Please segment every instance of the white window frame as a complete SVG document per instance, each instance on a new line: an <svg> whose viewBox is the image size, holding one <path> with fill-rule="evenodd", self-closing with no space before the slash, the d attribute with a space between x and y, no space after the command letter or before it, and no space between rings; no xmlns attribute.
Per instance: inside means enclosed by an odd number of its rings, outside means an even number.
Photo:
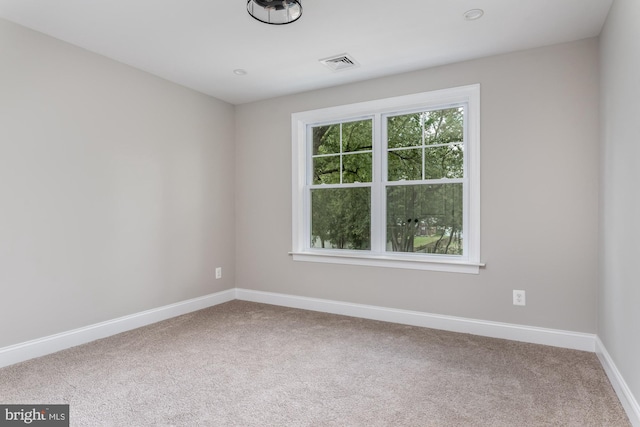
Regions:
<svg viewBox="0 0 640 427"><path fill-rule="evenodd" d="M479 274L479 268L485 266L480 261L480 84L470 85L365 102L294 113L292 120L292 249L290 253L295 261L304 261L427 270ZM407 111L422 111L445 108L462 104L465 108L464 139L463 224L465 249L462 256L381 251L374 248L383 246L379 243L381 232L373 231L385 228L383 195L385 184L382 179L386 163L386 146L383 140L384 115L401 114ZM341 122L374 116L373 180L371 184L372 198L372 251L310 248L310 193L308 179L311 170L310 137L310 128L322 123ZM372 195L377 191L378 197Z"/></svg>

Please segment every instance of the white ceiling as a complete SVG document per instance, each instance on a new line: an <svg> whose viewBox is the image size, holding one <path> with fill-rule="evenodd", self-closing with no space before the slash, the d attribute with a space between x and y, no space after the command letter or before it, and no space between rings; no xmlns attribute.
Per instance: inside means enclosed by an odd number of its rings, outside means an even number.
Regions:
<svg viewBox="0 0 640 427"><path fill-rule="evenodd" d="M591 37L599 34L613 0L302 0L303 16L290 25L276 26L259 23L246 13L246 0L0 0L0 17L20 24L234 104L238 104L485 56ZM334 72L320 64L318 60L347 52L361 65L357 68ZM486 13L479 21L465 21L462 13L473 8L482 8ZM233 69L246 69L248 75L234 75Z"/></svg>

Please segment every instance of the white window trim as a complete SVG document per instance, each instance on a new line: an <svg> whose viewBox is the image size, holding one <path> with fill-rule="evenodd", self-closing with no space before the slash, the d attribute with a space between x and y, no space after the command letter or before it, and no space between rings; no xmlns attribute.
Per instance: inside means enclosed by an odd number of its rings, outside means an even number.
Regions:
<svg viewBox="0 0 640 427"><path fill-rule="evenodd" d="M440 271L479 274L479 268L485 266L480 261L480 84L471 85L365 102L302 112L292 113L292 249L290 253L295 261L304 261ZM308 125L321 122L342 121L360 117L391 113L413 109L425 109L436 108L459 103L466 103L465 168L465 177L468 181L463 196L467 207L465 234L467 241L467 253L463 256L431 255L406 253L319 249L310 248L307 242L309 234L308 208L309 204L308 195L305 189L307 183L308 155L307 133ZM380 139L381 129L374 129L374 134ZM374 162L382 162L381 155L374 156ZM372 228L381 225L372 223Z"/></svg>

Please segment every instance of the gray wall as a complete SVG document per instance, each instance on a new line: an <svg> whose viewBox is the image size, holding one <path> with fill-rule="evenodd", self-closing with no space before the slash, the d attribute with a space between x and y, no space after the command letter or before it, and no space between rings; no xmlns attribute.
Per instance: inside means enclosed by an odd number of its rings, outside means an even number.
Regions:
<svg viewBox="0 0 640 427"><path fill-rule="evenodd" d="M596 329L598 168L598 42L594 39L498 56L234 107L5 21L0 21L0 220L1 347L236 286L246 288L490 320L594 333ZM293 112L480 82L482 86L482 259L488 267L475 275L294 262L287 253L291 248L291 175L290 116ZM527 290L527 307L512 306L512 289ZM214 280L214 267L224 267L224 279Z"/></svg>
<svg viewBox="0 0 640 427"><path fill-rule="evenodd" d="M600 228L601 242L600 291L598 309L598 334L637 400L640 396L640 283L638 272L640 229L640 140L638 124L640 112L640 4L637 0L615 0L607 20L600 41L601 65L601 119L602 141L601 170L601 215Z"/></svg>
<svg viewBox="0 0 640 427"><path fill-rule="evenodd" d="M0 19L0 347L130 314L233 287L235 282L234 177L234 107L121 64ZM224 267L224 278L215 281L214 267Z"/></svg>
<svg viewBox="0 0 640 427"><path fill-rule="evenodd" d="M236 139L237 287L474 318L592 333L596 331L598 193L598 39L582 41L482 59L359 83L237 106L236 111ZM291 159L290 116L293 112L475 83L481 83L482 189L482 237L481 256L488 266L477 275L469 275L381 268L295 262L286 253L291 250ZM527 290L527 307L512 306L512 289Z"/></svg>

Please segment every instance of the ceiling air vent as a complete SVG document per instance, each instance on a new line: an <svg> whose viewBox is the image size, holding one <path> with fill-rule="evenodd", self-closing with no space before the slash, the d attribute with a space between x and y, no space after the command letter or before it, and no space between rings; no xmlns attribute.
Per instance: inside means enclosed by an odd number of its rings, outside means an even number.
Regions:
<svg viewBox="0 0 640 427"><path fill-rule="evenodd" d="M339 71L351 68L357 67L359 64L351 57L347 54L340 54L332 57L319 60L319 62L334 71Z"/></svg>

